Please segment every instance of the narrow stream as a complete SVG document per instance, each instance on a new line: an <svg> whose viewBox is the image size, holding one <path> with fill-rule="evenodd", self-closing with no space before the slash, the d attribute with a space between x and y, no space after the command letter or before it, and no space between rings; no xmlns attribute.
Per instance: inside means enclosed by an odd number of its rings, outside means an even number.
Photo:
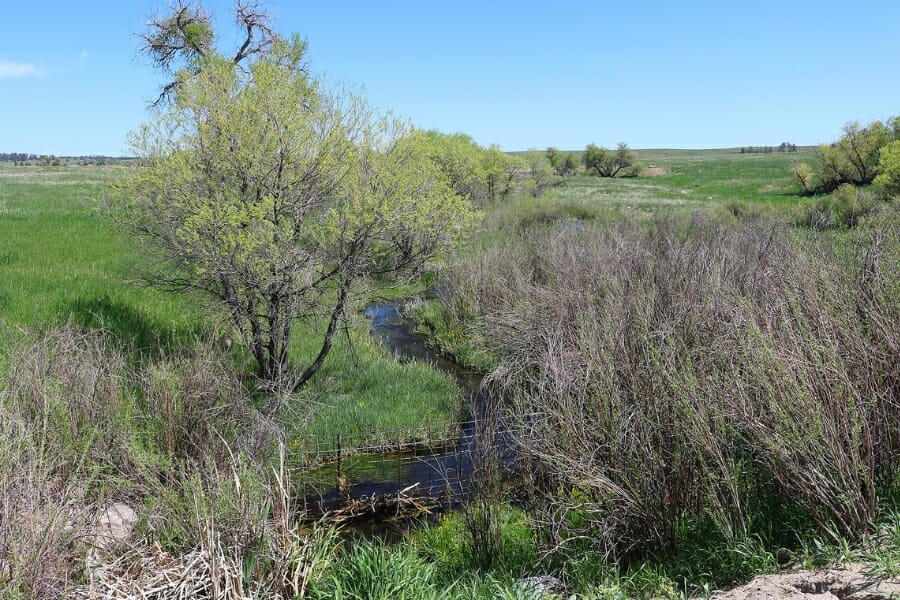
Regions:
<svg viewBox="0 0 900 600"><path fill-rule="evenodd" d="M411 488L414 496L442 499L440 510L455 507L464 501L474 482L474 472L472 458L476 443L475 425L468 408L478 409L485 405L486 395L481 386L482 376L463 367L430 348L425 338L416 332L414 323L403 317L396 302L368 306L364 313L370 324L370 334L401 359L423 361L452 376L464 393L463 413L455 434L446 443L404 450L375 451L346 456L339 466L332 464L325 465L317 477L316 493L306 496L306 504L316 512L332 510L351 500L397 493ZM384 527L375 516L367 523L353 523L360 535L385 537ZM505 434L495 437L494 444L508 459L511 445Z"/></svg>
<svg viewBox="0 0 900 600"><path fill-rule="evenodd" d="M439 370L453 376L468 401L474 399L479 392L483 376L465 368L433 350L422 335L415 332L415 324L401 315L396 302L368 306L363 313L371 323L370 333L395 355L408 360L417 360L429 363Z"/></svg>

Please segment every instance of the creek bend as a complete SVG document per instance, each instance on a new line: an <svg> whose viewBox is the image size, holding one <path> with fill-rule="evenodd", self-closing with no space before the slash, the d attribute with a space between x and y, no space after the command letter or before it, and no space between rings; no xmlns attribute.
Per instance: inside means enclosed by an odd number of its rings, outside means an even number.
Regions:
<svg viewBox="0 0 900 600"><path fill-rule="evenodd" d="M369 305L364 312L370 326L370 334L401 360L422 361L453 377L463 394L462 408L457 424L448 424L445 435L438 434L423 443L410 442L393 443L390 437L400 432L383 432L384 444L374 443L363 450L338 456L305 473L301 485L304 509L311 515L320 515L355 502L404 494L429 501L432 514L458 508L473 491L478 473L473 460L480 440L485 440L484 431L478 432L479 414L489 399L482 385L482 375L467 369L431 348L424 337L415 331L415 323L402 315L401 304L396 302ZM374 511L346 523L357 535L389 537L402 530L403 526L388 522L390 516ZM496 428L488 438L502 464L510 468L514 462L511 439L504 428Z"/></svg>

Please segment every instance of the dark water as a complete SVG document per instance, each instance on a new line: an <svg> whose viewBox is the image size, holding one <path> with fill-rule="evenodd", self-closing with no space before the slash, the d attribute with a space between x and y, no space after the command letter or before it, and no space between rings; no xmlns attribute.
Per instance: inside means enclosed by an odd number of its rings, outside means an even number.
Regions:
<svg viewBox="0 0 900 600"><path fill-rule="evenodd" d="M395 355L408 360L416 360L429 363L437 369L454 377L469 403L478 396L483 376L467 369L438 353L429 347L424 337L415 332L415 324L401 315L396 303L387 303L366 307L364 314L371 324L370 333Z"/></svg>
<svg viewBox="0 0 900 600"><path fill-rule="evenodd" d="M415 332L414 323L402 316L396 302L369 306L364 313L370 324L371 335L401 359L423 361L452 376L463 392L465 401L458 428L453 436L436 446L411 448L400 451L376 451L343 457L339 469L333 460L311 476L317 493L306 495L306 508L314 513L341 507L347 500L394 494L414 486L408 493L414 496L442 499L440 510L452 509L463 503L475 486L477 474L473 461L480 440L483 445L486 440L500 455L502 464L512 464L511 444L505 431L492 430L486 437L484 427L478 427L480 409L486 405L488 398L481 386L483 376L465 368L431 349L423 336ZM363 535L385 535L384 515L374 515L366 521L352 524Z"/></svg>

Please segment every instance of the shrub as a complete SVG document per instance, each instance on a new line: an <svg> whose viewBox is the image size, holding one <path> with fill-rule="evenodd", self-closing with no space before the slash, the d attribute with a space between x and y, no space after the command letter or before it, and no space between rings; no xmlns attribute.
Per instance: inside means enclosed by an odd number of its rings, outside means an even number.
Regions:
<svg viewBox="0 0 900 600"><path fill-rule="evenodd" d="M864 189L856 187L850 184L842 184L832 194L819 198L803 208L800 217L796 220L796 224L818 230L822 230L842 228L851 228L857 226L861 219L877 210L881 202L875 194Z"/></svg>
<svg viewBox="0 0 900 600"><path fill-rule="evenodd" d="M181 356L169 356L145 367L140 374L141 389L148 415L156 426L156 442L169 458L175 460L190 460L201 464L211 459L218 464L229 464L234 453L260 458L271 455L278 433L276 425L251 406L242 385L239 372L221 353L217 353L210 344L198 341L189 352Z"/></svg>
<svg viewBox="0 0 900 600"><path fill-rule="evenodd" d="M548 188L559 184L563 181L554 171L549 161L545 155L536 150L529 150L525 155L523 160L528 177L525 187L530 195L534 198L541 196Z"/></svg>
<svg viewBox="0 0 900 600"><path fill-rule="evenodd" d="M635 166L635 156L625 143L619 143L617 149L614 151L591 144L587 146L583 155L583 161L586 168L595 171L600 177L614 177L621 172L626 172ZM635 176L641 171L634 171Z"/></svg>
<svg viewBox="0 0 900 600"><path fill-rule="evenodd" d="M627 561L675 546L680 519L713 519L725 536L745 534L749 523L776 514L774 505L793 504L822 530L853 537L870 528L876 515L875 488L900 461L898 378L896 360L900 329L897 289L897 229L887 225L860 233L861 255L850 261L816 246L802 250L785 227L758 218L727 224L696 216L689 219L658 218L648 226L627 222L573 232L531 230L455 267L453 289L470 299L483 337L501 362L489 378L517 403L519 415L527 415L520 440L525 456L543 541L551 549L598 553ZM844 219L857 213L848 199Z"/></svg>
<svg viewBox="0 0 900 600"><path fill-rule="evenodd" d="M816 151L816 169L805 163L795 164L792 169L804 195L832 192L843 184L851 184L857 186L865 186L871 184L879 174L881 152L897 135L896 117L886 125L880 121L874 121L865 126L853 121L842 128L843 133L836 142L829 145L820 145Z"/></svg>
<svg viewBox="0 0 900 600"><path fill-rule="evenodd" d="M743 202L731 200L727 203L724 208L731 215L737 219L742 219L757 214L757 212L751 209Z"/></svg>
<svg viewBox="0 0 900 600"><path fill-rule="evenodd" d="M879 174L875 180L875 184L887 194L895 196L900 195L900 139L896 139L883 148L880 156L879 169Z"/></svg>
<svg viewBox="0 0 900 600"><path fill-rule="evenodd" d="M816 189L814 178L814 173L811 167L806 163L799 162L792 165L792 173L801 187L801 191L802 195L811 195L815 193Z"/></svg>
<svg viewBox="0 0 900 600"><path fill-rule="evenodd" d="M550 165L553 169L556 175L560 177L567 177L573 175L577 171L580 161L576 154L572 152L562 152L554 147L548 147L545 154Z"/></svg>
<svg viewBox="0 0 900 600"><path fill-rule="evenodd" d="M0 402L0 516L0 587L5 597L39 600L63 597L72 582L73 575L80 572L80 561L84 540L90 539L96 506L86 495L93 482L91 472L79 465L77 456L70 457L51 450L55 442L50 428L27 420Z"/></svg>
<svg viewBox="0 0 900 600"><path fill-rule="evenodd" d="M63 476L77 470L79 462L102 465L120 474L133 474L140 459L135 455L136 442L134 438L137 415L136 407L123 388L123 380L126 375L126 358L99 333L86 331L67 325L13 346L6 395L6 407L28 427L39 427L46 452L55 457Z"/></svg>
<svg viewBox="0 0 900 600"><path fill-rule="evenodd" d="M644 164L640 162L635 162L627 168L622 175L623 177L628 178L635 178L640 176L643 172L645 168Z"/></svg>

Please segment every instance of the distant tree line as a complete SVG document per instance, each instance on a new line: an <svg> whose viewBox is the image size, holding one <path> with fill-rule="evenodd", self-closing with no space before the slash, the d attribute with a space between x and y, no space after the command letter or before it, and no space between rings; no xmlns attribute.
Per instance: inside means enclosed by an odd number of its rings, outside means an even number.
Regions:
<svg viewBox="0 0 900 600"><path fill-rule="evenodd" d="M103 155L58 156L51 154L39 154L19 152L4 152L0 154L0 162L11 162L16 166L32 164L43 166L60 166L66 164L70 161L75 161L81 164L96 164L101 165L105 164L109 161L118 159Z"/></svg>
<svg viewBox="0 0 900 600"><path fill-rule="evenodd" d="M740 154L770 153L776 152L783 153L793 153L797 151L797 145L787 142L782 142L779 146L775 147L769 146L758 146L740 147Z"/></svg>
<svg viewBox="0 0 900 600"><path fill-rule="evenodd" d="M0 161L13 162L23 162L31 160L38 160L40 157L34 154L13 152L11 153L0 153Z"/></svg>
<svg viewBox="0 0 900 600"><path fill-rule="evenodd" d="M11 162L16 166L23 166L31 164L42 166L62 166L68 163L66 157L59 157L55 155L40 155L21 153L6 153L0 155L0 162L5 161Z"/></svg>

